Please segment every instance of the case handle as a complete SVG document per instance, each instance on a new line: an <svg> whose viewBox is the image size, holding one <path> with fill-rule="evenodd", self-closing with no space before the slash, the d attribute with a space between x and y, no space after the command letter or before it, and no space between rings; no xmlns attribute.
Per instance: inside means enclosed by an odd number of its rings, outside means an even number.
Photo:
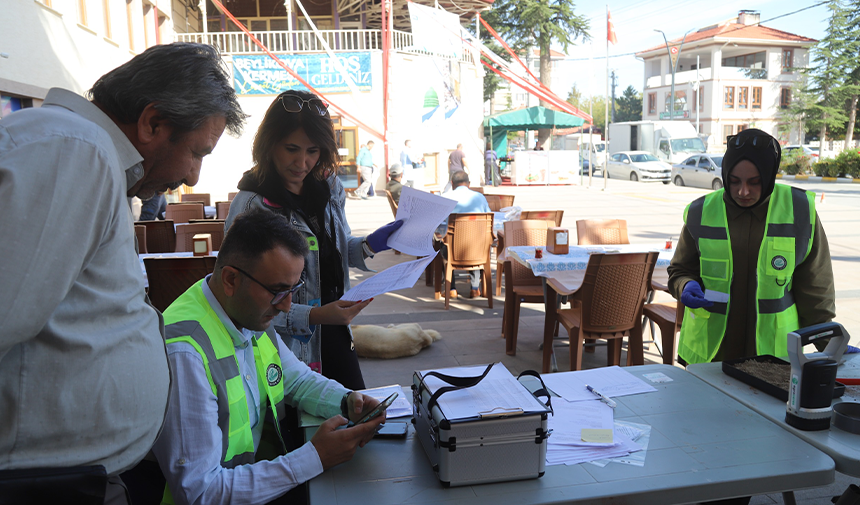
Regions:
<svg viewBox="0 0 860 505"><path fill-rule="evenodd" d="M525 370L517 376L517 380L524 376L531 376L537 378L540 382L542 387L532 392L535 397L541 396L545 396L546 400L545 405L549 408L551 413L554 415L554 412L551 403L551 396L542 378L539 373L533 370Z"/></svg>
<svg viewBox="0 0 860 505"><path fill-rule="evenodd" d="M447 383L453 385L440 388L433 394L428 402L428 412L435 406L438 406L438 401L439 397L447 392L464 389L475 386L483 380L488 374L494 365L494 363L488 365L484 372L480 376L462 377L452 376L433 371L429 372L420 378L422 385L426 390L426 385L424 385L424 377L431 376L438 378Z"/></svg>

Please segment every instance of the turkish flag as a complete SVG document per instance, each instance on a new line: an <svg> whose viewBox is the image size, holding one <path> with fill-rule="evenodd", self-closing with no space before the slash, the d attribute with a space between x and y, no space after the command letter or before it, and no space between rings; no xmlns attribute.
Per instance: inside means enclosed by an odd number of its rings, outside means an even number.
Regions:
<svg viewBox="0 0 860 505"><path fill-rule="evenodd" d="M611 13L607 8L607 40L613 44L613 45L617 44L617 37L615 31L613 22L611 18Z"/></svg>

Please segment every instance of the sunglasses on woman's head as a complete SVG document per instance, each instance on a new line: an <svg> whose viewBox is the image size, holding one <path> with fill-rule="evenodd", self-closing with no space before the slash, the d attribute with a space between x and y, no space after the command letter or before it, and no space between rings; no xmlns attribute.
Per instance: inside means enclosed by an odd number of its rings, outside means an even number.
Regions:
<svg viewBox="0 0 860 505"><path fill-rule="evenodd" d="M745 146L750 146L756 149L760 150L769 148L773 150L775 156L779 156L779 151L776 144L776 140L772 136L762 135L745 136L737 135L732 135L727 137L727 148L739 149Z"/></svg>
<svg viewBox="0 0 860 505"><path fill-rule="evenodd" d="M315 111L321 116L326 116L328 112L328 103L317 97L306 99L293 94L282 94L278 98L285 110L290 113L299 113L303 108L304 104L308 104L311 110Z"/></svg>

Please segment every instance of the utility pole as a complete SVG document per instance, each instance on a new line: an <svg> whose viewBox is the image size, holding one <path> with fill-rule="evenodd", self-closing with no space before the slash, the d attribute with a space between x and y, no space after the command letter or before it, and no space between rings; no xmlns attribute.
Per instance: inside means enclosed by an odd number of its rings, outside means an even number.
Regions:
<svg viewBox="0 0 860 505"><path fill-rule="evenodd" d="M612 70L611 75L611 122L616 122L616 113L615 92L617 84L617 77L614 70Z"/></svg>

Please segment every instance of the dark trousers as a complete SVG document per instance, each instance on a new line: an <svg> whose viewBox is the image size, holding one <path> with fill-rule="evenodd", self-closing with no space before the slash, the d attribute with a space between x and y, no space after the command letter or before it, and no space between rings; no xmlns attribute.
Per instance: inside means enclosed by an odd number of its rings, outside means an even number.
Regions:
<svg viewBox="0 0 860 505"><path fill-rule="evenodd" d="M321 354L323 375L330 379L335 380L348 389L353 390L365 389L365 385L354 346L347 327L342 325L322 325L321 331L322 335L322 347Z"/></svg>

